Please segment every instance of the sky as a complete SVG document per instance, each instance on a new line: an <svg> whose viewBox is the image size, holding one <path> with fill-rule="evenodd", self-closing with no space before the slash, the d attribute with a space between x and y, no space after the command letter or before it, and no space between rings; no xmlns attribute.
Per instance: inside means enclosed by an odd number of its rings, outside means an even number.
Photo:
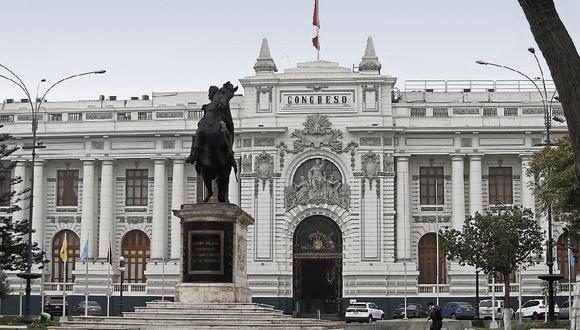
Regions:
<svg viewBox="0 0 580 330"><path fill-rule="evenodd" d="M268 39L270 50L279 71L294 67L296 63L316 60L316 52L311 43L313 0L174 0L170 1L124 0L75 1L71 0L3 0L0 24L0 64L10 67L34 92L40 79L47 79L44 88L63 77L82 72L105 69L107 74L86 76L65 82L54 88L46 98L51 101L98 99L98 95L115 95L122 99L158 92L173 91L205 91L209 85L217 85L255 74L253 68L263 36ZM397 78L397 87L404 89L404 80L442 79L499 80L520 78L509 71L475 64L478 59L514 67L534 77L539 75L537 64L526 48L536 45L522 10L516 0L319 0L321 60L333 61L350 68L360 62L369 34L373 37L376 52L383 66L382 73ZM555 0L558 11L576 45L580 45L580 0ZM0 101L9 98L19 99L25 97L20 90L9 82L0 79Z"/></svg>

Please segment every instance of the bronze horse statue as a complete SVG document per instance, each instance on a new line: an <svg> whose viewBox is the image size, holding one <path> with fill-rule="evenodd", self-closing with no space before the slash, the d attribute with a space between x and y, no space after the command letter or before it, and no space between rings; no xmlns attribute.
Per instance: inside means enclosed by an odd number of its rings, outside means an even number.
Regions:
<svg viewBox="0 0 580 330"><path fill-rule="evenodd" d="M210 103L205 107L205 112L204 116L198 123L198 129L193 137L191 155L185 160L189 163L194 164L198 174L202 176L208 194L204 200L205 203L213 196L212 181L217 178L218 198L219 203L228 203L228 186L232 167L237 175L237 167L233 152L234 130L233 123L229 106L229 102L233 97L238 88L233 86L228 80L215 94L212 98Z"/></svg>

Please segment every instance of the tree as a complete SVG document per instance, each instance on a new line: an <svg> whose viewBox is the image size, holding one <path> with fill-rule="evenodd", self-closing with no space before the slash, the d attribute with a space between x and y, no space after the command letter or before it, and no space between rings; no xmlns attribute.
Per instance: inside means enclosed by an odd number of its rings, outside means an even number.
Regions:
<svg viewBox="0 0 580 330"><path fill-rule="evenodd" d="M483 214L477 213L473 216L467 216L462 231L452 229L441 232L441 242L443 250L449 260L456 260L462 265L471 265L488 274L500 273L504 281L505 289L504 306L509 307L510 292L509 288L510 274L517 269L518 265L524 267L539 263L539 257L543 251L541 243L543 239L542 230L529 209L523 209L516 207L512 209L499 210Z"/></svg>
<svg viewBox="0 0 580 330"><path fill-rule="evenodd" d="M27 218L19 221L14 220L10 214L21 210L17 203L23 199L27 191L21 192L14 191L12 187L17 183L21 182L22 178L11 178L11 172L15 165L15 163L5 159L17 150L17 148L10 148L5 143L12 137L8 134L0 134L0 188L0 205L8 205L0 209L0 278L5 277L4 270L23 271L27 269L27 250L29 226ZM38 263L42 262L42 255L36 243L33 247L33 262Z"/></svg>
<svg viewBox="0 0 580 330"><path fill-rule="evenodd" d="M575 180L574 167L574 152L570 137L566 136L555 141L556 148L546 148L534 154L534 155L527 172L527 176L534 176L539 179L535 181L534 186L535 195L545 211L551 205L553 214L559 219L568 222L568 227L576 240L580 238L578 234L580 230L580 182Z"/></svg>
<svg viewBox="0 0 580 330"><path fill-rule="evenodd" d="M542 53L551 72L567 122L575 155L575 178L580 182L580 56L571 38L557 13L553 0L518 0L528 21L535 40Z"/></svg>

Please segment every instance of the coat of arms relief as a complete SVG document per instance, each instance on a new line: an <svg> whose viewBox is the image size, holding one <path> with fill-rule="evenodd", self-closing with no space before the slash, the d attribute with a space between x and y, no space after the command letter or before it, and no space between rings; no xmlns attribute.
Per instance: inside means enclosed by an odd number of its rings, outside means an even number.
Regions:
<svg viewBox="0 0 580 330"><path fill-rule="evenodd" d="M321 158L307 160L297 169L291 186L285 188L285 201L286 209L290 210L298 205L313 204L317 205L324 204L337 205L348 210L350 205L350 188L335 165L329 161ZM333 128L327 116L317 113L306 117L303 129L296 129L291 135L293 142L293 149L289 149L285 143L281 142L278 146L280 154L280 168L283 169L285 153L297 154L309 149L321 149L326 148L335 153L339 154L350 152L351 156L351 165L354 169L355 163L354 158L358 144L352 140L343 148L343 135L341 131Z"/></svg>

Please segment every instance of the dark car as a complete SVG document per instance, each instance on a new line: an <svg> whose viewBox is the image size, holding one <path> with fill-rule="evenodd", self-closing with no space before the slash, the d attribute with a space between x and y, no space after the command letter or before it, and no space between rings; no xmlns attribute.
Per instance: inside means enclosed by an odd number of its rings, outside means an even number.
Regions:
<svg viewBox="0 0 580 330"><path fill-rule="evenodd" d="M449 302L443 307L441 311L444 318L460 319L468 319L470 320L474 318L475 314L475 309L470 303L466 302Z"/></svg>
<svg viewBox="0 0 580 330"><path fill-rule="evenodd" d="M61 296L49 296L45 298L44 309L44 311L52 315L53 316L62 316L63 314L63 297ZM67 301L66 306L68 309L68 303Z"/></svg>
<svg viewBox="0 0 580 330"><path fill-rule="evenodd" d="M102 315L102 309L98 302L89 300L87 306L88 306L87 310L87 314L93 316L98 316ZM78 315L83 316L85 315L85 301L81 301L75 308L73 312L74 315Z"/></svg>
<svg viewBox="0 0 580 330"><path fill-rule="evenodd" d="M406 308L407 314L407 318L420 318L427 317L429 314L428 310L423 306L421 304L409 303L408 303ZM404 305L400 304L397 308L393 310L393 318L404 318Z"/></svg>

